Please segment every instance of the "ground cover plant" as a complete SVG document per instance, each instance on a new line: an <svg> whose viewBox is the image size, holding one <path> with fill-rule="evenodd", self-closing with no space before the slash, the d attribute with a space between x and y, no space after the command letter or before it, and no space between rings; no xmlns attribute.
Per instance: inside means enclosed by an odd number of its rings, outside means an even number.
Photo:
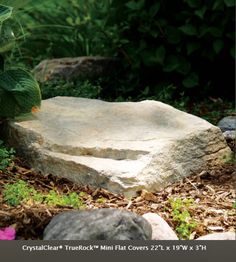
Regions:
<svg viewBox="0 0 236 262"><path fill-rule="evenodd" d="M176 222L176 226L175 228L177 232L181 239L189 239L191 234L197 226L197 224L192 218L188 210L190 207L194 208L194 199L190 198L186 198L182 200L181 198L169 198L169 200L172 210L171 214L174 222Z"/></svg>
<svg viewBox="0 0 236 262"><path fill-rule="evenodd" d="M74 208L78 208L83 206L79 196L74 192L70 193L67 195L61 195L57 192L54 190L50 190L47 194L43 194L39 192L38 192L32 187L22 180L18 180L17 182L13 184L6 184L3 190L3 199L8 205L12 206L16 206L22 203L27 203L28 201L32 201L36 203L44 203L50 206L58 205L65 206L70 206Z"/></svg>
<svg viewBox="0 0 236 262"><path fill-rule="evenodd" d="M2 171L6 171L7 167L9 167L11 165L14 158L15 150L11 148L12 149L7 149L7 148L3 146L3 141L0 140L0 170Z"/></svg>

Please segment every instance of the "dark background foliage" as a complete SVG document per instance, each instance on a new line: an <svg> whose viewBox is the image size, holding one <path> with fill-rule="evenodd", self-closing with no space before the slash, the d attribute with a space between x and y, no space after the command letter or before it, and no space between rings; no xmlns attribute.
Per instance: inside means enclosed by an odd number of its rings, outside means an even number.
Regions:
<svg viewBox="0 0 236 262"><path fill-rule="evenodd" d="M95 81L101 88L100 97L104 99L138 100L150 98L165 100L183 97L189 97L200 100L208 96L234 99L234 46L235 30L234 25L235 21L234 14L235 4L233 0L179 0L175 1L167 0L133 0L129 1L111 0L96 1L92 0L59 0L44 1L33 8L27 8L18 14L21 25L24 30L24 38L20 37L19 44L13 53L19 63L24 63L31 68L40 61L45 58L92 55L112 56L121 59L122 69L113 75ZM17 33L22 36L22 29Z"/></svg>

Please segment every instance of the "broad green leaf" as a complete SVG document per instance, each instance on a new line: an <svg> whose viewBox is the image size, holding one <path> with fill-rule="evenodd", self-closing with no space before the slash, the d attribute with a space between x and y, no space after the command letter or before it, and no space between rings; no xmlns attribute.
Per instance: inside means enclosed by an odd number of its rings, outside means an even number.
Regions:
<svg viewBox="0 0 236 262"><path fill-rule="evenodd" d="M129 1L129 2L125 4L129 9L134 10L141 10L143 7L145 3L145 0L140 0L136 1Z"/></svg>
<svg viewBox="0 0 236 262"><path fill-rule="evenodd" d="M219 54L221 50L222 50L224 45L224 41L222 39L218 39L214 41L213 44L213 48L216 54Z"/></svg>
<svg viewBox="0 0 236 262"><path fill-rule="evenodd" d="M69 25L74 26L75 25L74 21L72 17L68 17L67 16L66 21Z"/></svg>
<svg viewBox="0 0 236 262"><path fill-rule="evenodd" d="M187 35L188 35L192 36L197 35L197 30L195 26L191 24L186 24L178 28L181 30L181 31Z"/></svg>
<svg viewBox="0 0 236 262"><path fill-rule="evenodd" d="M182 33L176 28L171 26L167 26L166 29L166 36L168 40L169 43L173 44L177 44L179 43L181 39L181 35Z"/></svg>
<svg viewBox="0 0 236 262"><path fill-rule="evenodd" d="M212 36L217 37L221 37L223 33L223 27L222 29L215 27L209 27L207 30Z"/></svg>
<svg viewBox="0 0 236 262"><path fill-rule="evenodd" d="M212 10L223 10L224 6L224 4L222 0L214 0L214 3L212 7Z"/></svg>
<svg viewBox="0 0 236 262"><path fill-rule="evenodd" d="M9 92L8 92L0 88L0 118L4 117L5 118L12 118L18 115L20 115L21 111L16 101L12 95L9 95Z"/></svg>
<svg viewBox="0 0 236 262"><path fill-rule="evenodd" d="M235 0L224 0L224 2L227 7L231 7L235 6Z"/></svg>
<svg viewBox="0 0 236 262"><path fill-rule="evenodd" d="M165 57L165 55L166 51L164 46L162 45L156 49L155 56L155 61L159 64L163 64Z"/></svg>
<svg viewBox="0 0 236 262"><path fill-rule="evenodd" d="M161 46L157 48L155 53L153 55L153 52L148 50L144 50L142 53L142 57L143 63L147 66L153 66L157 64L163 64L165 57L165 55L166 51L164 46L162 44Z"/></svg>
<svg viewBox="0 0 236 262"><path fill-rule="evenodd" d="M24 113L28 113L35 109L40 107L41 101L41 96L40 89L36 80L32 76L31 74L21 69L12 70L6 71L0 74L0 91L1 89L0 98L0 117L14 117Z"/></svg>
<svg viewBox="0 0 236 262"><path fill-rule="evenodd" d="M234 41L235 37L235 32L233 31L231 32L226 34L226 36L230 39Z"/></svg>
<svg viewBox="0 0 236 262"><path fill-rule="evenodd" d="M207 25L203 24L205 25L199 26L199 33L198 38L201 38L205 36L208 32L208 30Z"/></svg>
<svg viewBox="0 0 236 262"><path fill-rule="evenodd" d="M168 57L167 58L164 65L163 71L166 72L171 72L176 70L179 66L179 58L177 56L171 55Z"/></svg>
<svg viewBox="0 0 236 262"><path fill-rule="evenodd" d="M199 18L203 19L206 11L207 9L206 5L205 7L204 5L201 9L197 10L194 11L194 12Z"/></svg>
<svg viewBox="0 0 236 262"><path fill-rule="evenodd" d="M195 51L200 48L200 44L196 42L190 42L186 44L187 54L188 55L189 55Z"/></svg>
<svg viewBox="0 0 236 262"><path fill-rule="evenodd" d="M185 1L190 7L195 8L199 7L201 5L201 1L199 0L187 0Z"/></svg>
<svg viewBox="0 0 236 262"><path fill-rule="evenodd" d="M13 8L9 6L0 5L0 23L1 23L7 19L11 17Z"/></svg>
<svg viewBox="0 0 236 262"><path fill-rule="evenodd" d="M1 0L1 4L3 5L10 6L14 8L14 10L25 7L25 6L30 4L32 8L32 5L36 5L43 4L41 3L46 1L44 0L40 1L30 0Z"/></svg>
<svg viewBox="0 0 236 262"><path fill-rule="evenodd" d="M158 2L153 5L151 7L149 11L149 16L152 18L157 14L160 8L161 3L159 2Z"/></svg>
<svg viewBox="0 0 236 262"><path fill-rule="evenodd" d="M144 50L141 52L142 62L143 62L145 66L153 66L155 63L155 61L153 61L153 55L151 51L149 50Z"/></svg>
<svg viewBox="0 0 236 262"><path fill-rule="evenodd" d="M185 75L188 73L189 73L190 69L191 69L191 65L185 58L181 57L179 57L179 65L176 70L177 72Z"/></svg>
<svg viewBox="0 0 236 262"><path fill-rule="evenodd" d="M196 73L192 72L194 73L191 73L188 77L184 79L182 83L183 83L183 85L187 88L191 88L197 86L199 83L199 77Z"/></svg>

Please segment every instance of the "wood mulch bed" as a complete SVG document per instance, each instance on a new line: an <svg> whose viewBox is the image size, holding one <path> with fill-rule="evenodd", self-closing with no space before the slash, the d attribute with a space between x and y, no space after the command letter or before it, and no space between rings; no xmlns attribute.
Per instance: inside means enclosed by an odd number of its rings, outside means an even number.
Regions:
<svg viewBox="0 0 236 262"><path fill-rule="evenodd" d="M138 196L131 199L127 199L120 195L113 194L103 189L93 189L87 186L79 186L65 179L50 175L44 176L35 172L26 165L22 159L16 159L14 168L9 168L7 172L0 171L0 228L11 226L16 227L17 236L17 240L42 239L42 234L45 227L54 215L64 211L74 209L69 206L51 206L43 204L39 204L29 201L14 207L7 205L3 198L2 192L5 185L11 183L11 184L21 179L27 182L39 192L46 193L53 189L60 193L66 194L72 192L85 192L82 197L85 209L104 208L116 208L129 210L141 215L148 212L153 212L163 217L174 230L177 223L173 220L169 198L189 198L194 199L194 204L190 206L188 210L192 218L197 222L197 226L191 235L191 239L195 239L200 236L215 232L220 232L235 231L236 220L235 213L235 188L236 176L234 164L230 163L219 166L213 166L194 175L185 178L179 181L159 192L153 193L142 191Z"/></svg>

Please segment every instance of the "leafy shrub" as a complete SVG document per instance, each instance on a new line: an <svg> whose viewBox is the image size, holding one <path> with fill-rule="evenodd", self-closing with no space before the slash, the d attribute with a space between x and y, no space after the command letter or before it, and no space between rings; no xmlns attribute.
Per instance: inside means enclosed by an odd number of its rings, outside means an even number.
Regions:
<svg viewBox="0 0 236 262"><path fill-rule="evenodd" d="M5 171L8 166L10 166L10 165L12 162L13 161L15 152L14 149L8 149L3 146L3 143L0 139L0 169L1 171Z"/></svg>
<svg viewBox="0 0 236 262"><path fill-rule="evenodd" d="M4 65L4 58L3 53L4 53L12 49L15 43L15 38L14 33L12 30L11 24L7 23L12 16L13 8L5 5L0 5L0 118L10 118L14 117L23 113L28 113L40 107L41 100L41 96L39 87L37 81L33 78L31 74L24 70L19 68L17 69L5 70Z"/></svg>
<svg viewBox="0 0 236 262"><path fill-rule="evenodd" d="M189 239L190 236L193 229L197 226L196 222L192 218L188 210L191 205L192 207L194 200L192 199L185 199L183 200L179 198L173 199L175 198L170 198L169 200L172 210L171 214L173 219L176 223L176 227L175 229L181 239Z"/></svg>
<svg viewBox="0 0 236 262"><path fill-rule="evenodd" d="M27 57L37 56L40 60L44 56L50 57L88 55L112 55L122 59L125 70L116 79L112 78L102 94L104 98L111 97L115 98L119 97L137 99L149 98L166 99L166 94L177 98L180 94L189 95L197 94L198 96L213 95L232 95L234 83L234 9L235 3L231 0L212 0L205 2L198 0L161 1L135 0L126 1L110 0L99 1L89 0L73 0L61 1L59 6L57 0L45 1L35 10L33 9L23 14L21 21L27 27L28 31L32 33L23 46ZM41 50L46 50L44 55ZM167 88L171 86L175 88Z"/></svg>

